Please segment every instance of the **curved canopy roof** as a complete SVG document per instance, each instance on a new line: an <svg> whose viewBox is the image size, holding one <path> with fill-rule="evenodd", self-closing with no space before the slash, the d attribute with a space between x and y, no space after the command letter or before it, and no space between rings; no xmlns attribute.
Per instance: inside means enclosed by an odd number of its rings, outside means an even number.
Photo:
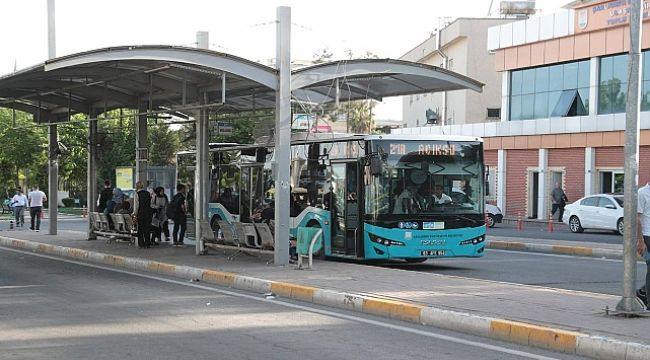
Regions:
<svg viewBox="0 0 650 360"><path fill-rule="evenodd" d="M371 98L380 101L385 97L454 90L470 89L478 92L482 91L483 84L471 78L443 69L429 65L398 60L386 59L361 59L357 60L341 61L321 64L300 69L293 72L292 81L292 90L294 98L319 103L335 100L336 96L336 84L338 79L339 99L343 101Z"/></svg>
<svg viewBox="0 0 650 360"><path fill-rule="evenodd" d="M97 113L118 108L138 108L142 111L157 111L181 115L201 106L220 105L225 99L224 110L229 111L274 108L278 78L276 69L228 54L193 48L170 46L126 46L100 49L52 59L42 64L0 77L0 107L12 108L34 114L36 121L44 123L66 120L71 113ZM335 101L337 97L342 101L370 98L380 100L384 97L430 92L464 89L481 91L483 84L464 76L432 66L396 60L369 59L331 62L292 71L293 100L298 102L323 103Z"/></svg>
<svg viewBox="0 0 650 360"><path fill-rule="evenodd" d="M233 100L231 106L236 110L271 107L275 105L275 99L267 99L277 86L277 70L242 58L207 50L169 46L129 46L95 50L53 59L41 64L0 78L0 106L29 112L39 116L41 121L56 121L67 117L69 108L71 113L101 112L117 108L144 108L149 110L188 109L193 105L221 102L224 87L228 98ZM256 94L262 95L258 100Z"/></svg>

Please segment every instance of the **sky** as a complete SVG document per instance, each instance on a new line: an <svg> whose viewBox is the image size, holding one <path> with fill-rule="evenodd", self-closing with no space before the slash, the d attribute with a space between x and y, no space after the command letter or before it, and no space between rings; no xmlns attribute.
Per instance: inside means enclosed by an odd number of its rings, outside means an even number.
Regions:
<svg viewBox="0 0 650 360"><path fill-rule="evenodd" d="M210 49L265 63L275 57L275 28L276 10L278 6L290 6L292 19L292 60L312 60L315 53L327 49L337 58L346 58L346 49L358 55L370 52L382 58L398 58L428 38L444 19L452 20L459 17L484 17L488 15L491 0L411 0L389 1L349 0L303 1L249 0L230 1L207 0L56 0L56 56L112 46L153 44L195 46L196 31L209 31ZM47 59L47 0L2 0L0 6L0 76L13 71L41 63ZM401 100L394 99L376 108L377 118L401 119ZM537 0L536 7L544 14L555 12L570 0ZM495 15L500 0L494 0L492 10Z"/></svg>

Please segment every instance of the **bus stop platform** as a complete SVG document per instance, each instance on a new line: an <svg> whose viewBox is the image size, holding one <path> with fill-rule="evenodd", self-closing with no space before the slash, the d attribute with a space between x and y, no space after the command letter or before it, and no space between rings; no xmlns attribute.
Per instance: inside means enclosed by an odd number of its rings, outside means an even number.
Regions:
<svg viewBox="0 0 650 360"><path fill-rule="evenodd" d="M101 265L196 280L264 294L272 293L277 296L412 322L500 340L600 359L650 359L650 335L647 318L623 318L605 315L604 306L615 307L619 296L482 280L406 270L359 263L335 261L316 261L313 270L297 270L295 266L276 266L267 264L273 257L240 255L232 260L214 250L204 256L195 256L193 246L178 248L162 245L149 249L138 249L123 243L107 243L103 240L87 241L85 233L61 230L57 236L23 231L2 231L0 235L0 246Z"/></svg>

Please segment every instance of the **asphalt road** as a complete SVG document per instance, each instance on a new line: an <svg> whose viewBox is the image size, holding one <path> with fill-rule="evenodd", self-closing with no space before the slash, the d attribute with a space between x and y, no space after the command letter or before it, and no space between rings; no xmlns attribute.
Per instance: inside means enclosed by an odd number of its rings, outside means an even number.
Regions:
<svg viewBox="0 0 650 360"><path fill-rule="evenodd" d="M429 272L471 278L540 286L565 289L620 295L622 292L623 264L621 260L520 252L495 250L488 249L485 256L480 258L456 258L429 260L421 264L381 264L385 266L406 269L413 271ZM646 265L642 263L637 263L637 283L639 288L645 280Z"/></svg>
<svg viewBox="0 0 650 360"><path fill-rule="evenodd" d="M235 292L210 286L163 278L146 277L80 265L0 248L0 352L2 359L338 359L527 359L577 359L577 357L513 345L365 315L264 298L255 294Z"/></svg>

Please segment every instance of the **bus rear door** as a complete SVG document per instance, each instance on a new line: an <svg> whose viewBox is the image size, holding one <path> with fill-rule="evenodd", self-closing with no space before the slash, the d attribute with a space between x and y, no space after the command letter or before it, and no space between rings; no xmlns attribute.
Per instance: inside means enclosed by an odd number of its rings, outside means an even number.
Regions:
<svg viewBox="0 0 650 360"><path fill-rule="evenodd" d="M359 171L357 161L346 161L344 162L332 162L331 178L334 197L333 201L334 207L332 214L332 254L354 256L358 255L357 247L358 237L361 232L359 225L358 179Z"/></svg>

